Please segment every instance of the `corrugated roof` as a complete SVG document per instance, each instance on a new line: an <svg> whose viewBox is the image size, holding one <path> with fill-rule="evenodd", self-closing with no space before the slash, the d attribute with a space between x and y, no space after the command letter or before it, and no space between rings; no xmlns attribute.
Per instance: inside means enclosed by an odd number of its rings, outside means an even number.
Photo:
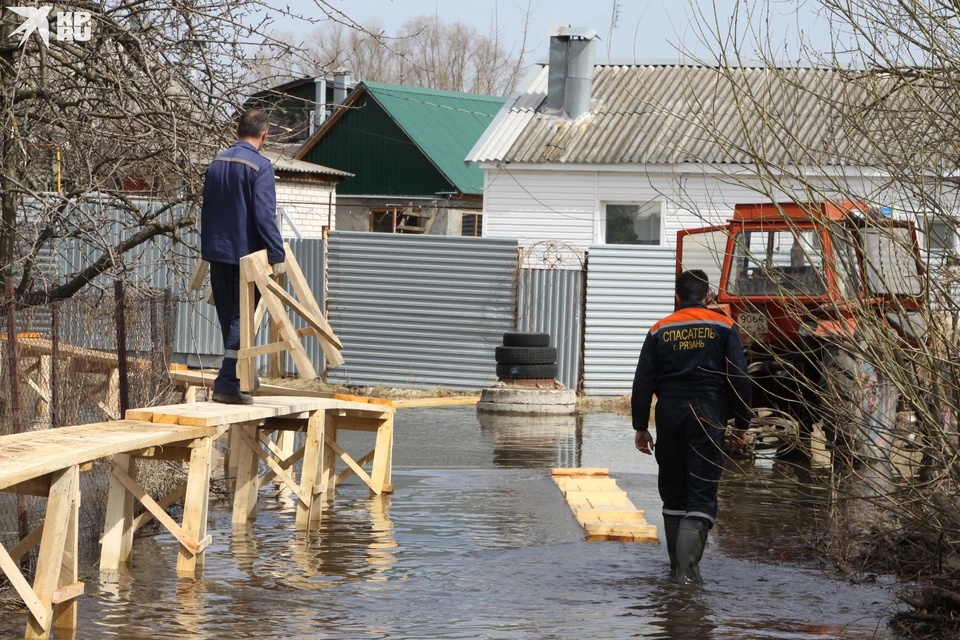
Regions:
<svg viewBox="0 0 960 640"><path fill-rule="evenodd" d="M761 157L772 162L787 164L821 163L869 165L874 155L865 136L843 118L839 106L878 96L876 90L857 94L861 88L837 71L812 68L735 68L643 64L639 65L596 65L590 113L574 121L554 114L544 113L548 68L541 69L529 86L508 104L501 115L467 155L467 162L583 163L592 164L623 163L658 164L693 163L752 163Z"/></svg>
<svg viewBox="0 0 960 640"><path fill-rule="evenodd" d="M479 167L464 165L463 158L491 123L505 102L506 98L373 82L362 82L343 106L350 107L366 93L374 99L453 186L457 190L465 194L482 194L483 174ZM306 142L297 154L300 159L331 129L348 109L338 110L310 140Z"/></svg>
<svg viewBox="0 0 960 640"><path fill-rule="evenodd" d="M273 151L261 150L260 154L270 160L275 171L285 171L310 174L335 176L342 178L352 177L354 174L344 171L309 162L287 158L279 153Z"/></svg>
<svg viewBox="0 0 960 640"><path fill-rule="evenodd" d="M478 167L466 167L463 158L491 123L505 102L505 98L364 81L363 86L460 192L467 194L482 194L483 174Z"/></svg>

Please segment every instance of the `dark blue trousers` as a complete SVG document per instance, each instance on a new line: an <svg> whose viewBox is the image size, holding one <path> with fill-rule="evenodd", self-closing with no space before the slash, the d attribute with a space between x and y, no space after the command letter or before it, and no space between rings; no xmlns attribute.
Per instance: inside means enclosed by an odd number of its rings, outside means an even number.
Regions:
<svg viewBox="0 0 960 640"><path fill-rule="evenodd" d="M237 354L240 344L240 278L239 265L217 262L209 262L209 271L215 306L221 330L225 352L219 373L214 383L214 392L232 395L240 395L240 386L236 371L237 365Z"/></svg>
<svg viewBox="0 0 960 640"><path fill-rule="evenodd" d="M714 524L719 504L717 498L724 457L723 445L727 408L725 399L703 398L658 398L655 411L657 437L655 449L655 456L659 466L658 487L663 504L663 515L698 518Z"/></svg>

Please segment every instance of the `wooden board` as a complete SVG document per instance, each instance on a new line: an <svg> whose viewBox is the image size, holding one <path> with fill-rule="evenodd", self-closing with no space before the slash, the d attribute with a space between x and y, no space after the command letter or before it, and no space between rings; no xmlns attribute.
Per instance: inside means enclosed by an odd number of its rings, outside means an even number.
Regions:
<svg viewBox="0 0 960 640"><path fill-rule="evenodd" d="M615 480L608 478L608 469L553 469L552 475L586 534L588 540L613 540L622 541L659 542L656 527L645 522L643 511L636 509L625 492L619 489Z"/></svg>
<svg viewBox="0 0 960 640"><path fill-rule="evenodd" d="M378 404L395 408L433 407L461 405L474 405L479 402L480 396L460 396L421 398L417 398L402 400L390 400L381 398L286 387L279 385L262 383L259 389L253 392L253 396L288 396L333 399L372 404ZM182 387L190 386L212 388L216 377L216 370L210 370L205 374L196 370L171 370L169 374L170 380ZM602 475L607 474L605 468Z"/></svg>
<svg viewBox="0 0 960 640"><path fill-rule="evenodd" d="M195 439L216 434L216 429L180 426L172 424L157 424L134 420L126 420L12 434L0 437L0 489L40 476L118 453Z"/></svg>
<svg viewBox="0 0 960 640"><path fill-rule="evenodd" d="M345 410L361 412L365 415L376 416L393 411L392 407L332 399L290 396L272 397L257 396L252 405L233 405L210 402L183 404L128 410L127 415L128 419L141 420L159 423L211 427L261 420L323 410Z"/></svg>
<svg viewBox="0 0 960 640"><path fill-rule="evenodd" d="M73 370L83 372L108 370L117 367L117 354L113 353L91 349L65 343L59 343L58 348L60 358L68 358L73 360L72 366ZM39 337L18 338L18 349L21 357L35 357L52 355L52 341L48 339ZM127 358L128 367L137 368L152 368L153 364L150 360L135 358Z"/></svg>
<svg viewBox="0 0 960 640"><path fill-rule="evenodd" d="M251 392L255 396L289 396L332 399L339 394L302 389L296 389L270 384L262 383L257 391ZM210 370L206 375L197 370L187 371L175 371L171 370L169 374L171 381L181 386L192 386L212 388L217 375L217 370Z"/></svg>
<svg viewBox="0 0 960 640"><path fill-rule="evenodd" d="M475 405L480 401L480 396L451 396L449 397L418 398L403 400L397 400L393 401L393 405L398 408L427 407L453 406L456 405Z"/></svg>

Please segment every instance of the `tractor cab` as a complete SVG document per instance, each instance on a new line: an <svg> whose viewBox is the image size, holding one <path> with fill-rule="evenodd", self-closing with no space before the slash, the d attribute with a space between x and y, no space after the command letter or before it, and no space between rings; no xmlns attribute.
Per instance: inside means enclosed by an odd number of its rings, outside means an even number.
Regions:
<svg viewBox="0 0 960 640"><path fill-rule="evenodd" d="M911 312L919 308L924 292L919 248L913 223L891 219L860 204L770 204L737 205L728 225L679 232L677 272L688 269L705 269L717 293L715 301L738 324L745 343L773 348L794 345L812 335L854 333L858 314L867 309L880 313L909 339L917 340L919 317Z"/></svg>

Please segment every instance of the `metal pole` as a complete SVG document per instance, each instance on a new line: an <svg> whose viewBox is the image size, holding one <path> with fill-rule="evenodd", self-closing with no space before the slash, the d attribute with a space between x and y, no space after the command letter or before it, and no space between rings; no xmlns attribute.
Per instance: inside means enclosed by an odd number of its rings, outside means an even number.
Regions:
<svg viewBox="0 0 960 640"><path fill-rule="evenodd" d="M162 385L163 371L165 367L163 353L162 337L163 333L159 306L161 302L159 298L155 298L151 297L148 301L149 306L150 326L150 355L152 363L151 388L151 395L155 398Z"/></svg>
<svg viewBox="0 0 960 640"><path fill-rule="evenodd" d="M122 419L129 407L129 394L127 374L127 360L125 314L124 286L122 280L115 280L116 311L116 329L119 385L120 416Z"/></svg>
<svg viewBox="0 0 960 640"><path fill-rule="evenodd" d="M59 426L59 398L58 387L59 365L59 305L56 300L51 303L51 362L49 388L50 388L50 421L52 429Z"/></svg>
<svg viewBox="0 0 960 640"><path fill-rule="evenodd" d="M23 433L23 420L21 411L20 382L20 368L17 338L16 305L14 284L12 276L5 276L5 290L7 301L7 313L8 365L9 373L12 420L15 433ZM30 532L27 505L27 495L18 492L17 497L18 531L20 540L24 539ZM20 566L26 571L29 567L29 555L25 555Z"/></svg>
<svg viewBox="0 0 960 640"><path fill-rule="evenodd" d="M163 347L162 351L163 361L163 366L161 378L164 390L169 388L170 382L169 372L173 353L173 343L175 332L176 317L174 311L172 291L168 286L164 291L163 298L163 311L162 316L165 320L163 323Z"/></svg>
<svg viewBox="0 0 960 640"><path fill-rule="evenodd" d="M24 430L21 410L19 356L17 338L16 307L13 277L7 276L5 280L5 292L7 300L7 333L10 383L11 389L11 399L12 419L15 433L20 433Z"/></svg>

